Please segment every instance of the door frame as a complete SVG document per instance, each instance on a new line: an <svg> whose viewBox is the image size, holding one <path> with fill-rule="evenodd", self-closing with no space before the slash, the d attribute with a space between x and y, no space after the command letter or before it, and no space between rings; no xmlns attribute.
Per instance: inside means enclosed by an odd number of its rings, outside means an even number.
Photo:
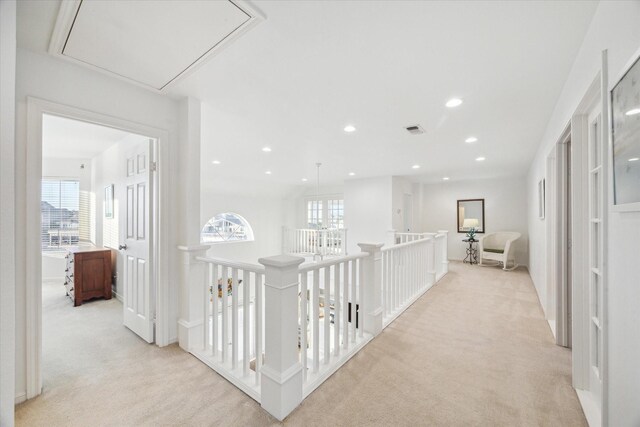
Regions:
<svg viewBox="0 0 640 427"><path fill-rule="evenodd" d="M603 50L601 68L587 90L571 118L571 150L572 236L572 309L573 313L572 330L572 381L589 422L596 422L600 425L606 426L608 411L608 264L607 260L609 180L609 116L607 58L607 52ZM590 398L583 398L585 391L589 389L590 350L589 343L590 322L589 277L588 267L591 250L589 238L589 152L589 128L588 115L591 109L600 102L602 106L600 136L602 159L602 195L605 205L602 214L602 295L602 398L597 409L599 413L595 412Z"/></svg>
<svg viewBox="0 0 640 427"><path fill-rule="evenodd" d="M548 214L546 227L547 245L547 295L547 317L557 345L568 347L570 343L571 327L568 303L571 285L568 281L569 262L567 254L570 244L569 238L570 232L567 228L567 212L569 192L567 185L567 178L569 170L567 163L567 152L570 148L571 135L571 123L569 122L565 127L560 137L549 153L546 165L546 193Z"/></svg>
<svg viewBox="0 0 640 427"><path fill-rule="evenodd" d="M156 294L156 304L155 343L159 346L169 345L169 221L169 202L168 167L160 167L168 163L169 149L169 135L168 131L110 116L32 97L27 97L26 196L26 374L26 388L27 400L42 393L42 284L40 232L40 209L42 166L42 114L47 114L119 129L128 132L143 135L156 140L155 160L158 172L154 174L153 234L155 238L152 252Z"/></svg>

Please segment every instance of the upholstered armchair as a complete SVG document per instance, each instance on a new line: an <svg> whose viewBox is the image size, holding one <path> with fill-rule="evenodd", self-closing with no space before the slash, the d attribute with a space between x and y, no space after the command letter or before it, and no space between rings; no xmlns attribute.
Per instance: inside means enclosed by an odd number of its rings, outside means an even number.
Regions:
<svg viewBox="0 0 640 427"><path fill-rule="evenodd" d="M520 238L522 234L515 232L496 232L485 234L479 241L480 265L495 265L502 264L505 271L512 270L518 266L515 261L515 254L513 244L516 240ZM512 262L512 266L508 267L508 262ZM490 260L489 264L485 262Z"/></svg>

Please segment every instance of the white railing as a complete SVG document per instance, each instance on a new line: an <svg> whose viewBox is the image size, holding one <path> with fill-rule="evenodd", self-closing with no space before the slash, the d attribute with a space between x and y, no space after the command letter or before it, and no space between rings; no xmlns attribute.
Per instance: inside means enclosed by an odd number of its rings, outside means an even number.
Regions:
<svg viewBox="0 0 640 427"><path fill-rule="evenodd" d="M260 265L248 264L207 257L197 257L196 260L204 263L204 280L201 289L204 302L203 306L204 320L202 349L195 354L203 361L252 397L259 399L260 370L262 366L264 350L263 340L264 300L263 295L264 267Z"/></svg>
<svg viewBox="0 0 640 427"><path fill-rule="evenodd" d="M424 238L380 250L383 244L359 244L361 252L353 255L306 263L300 256L282 255L259 259L260 265L242 263L202 256L207 247L184 247L183 278L179 332L180 346L193 354L261 404L264 409L281 421L307 396L335 372L447 272L447 234L426 233Z"/></svg>
<svg viewBox="0 0 640 427"><path fill-rule="evenodd" d="M282 252L286 254L314 255L325 256L343 256L347 254L347 229L291 229L284 227L283 229Z"/></svg>
<svg viewBox="0 0 640 427"><path fill-rule="evenodd" d="M389 324L419 297L435 283L434 239L430 236L421 239L399 244L382 249L382 301L384 313L384 322L385 326Z"/></svg>
<svg viewBox="0 0 640 427"><path fill-rule="evenodd" d="M411 242L417 240L423 239L434 233L419 233L401 232L397 232L394 230L389 231L390 237L390 244L393 245L401 244Z"/></svg>
<svg viewBox="0 0 640 427"><path fill-rule="evenodd" d="M435 242L435 256L434 260L435 266L435 279L437 283L442 277L448 273L448 231L439 231L437 234L433 235Z"/></svg>
<svg viewBox="0 0 640 427"><path fill-rule="evenodd" d="M300 362L302 366L303 386L303 396L307 396L365 344L371 337L370 333L365 335L364 323L363 278L363 265L369 253L363 252L358 254L317 263L302 264L299 269L299 305L299 315L300 323L299 336Z"/></svg>

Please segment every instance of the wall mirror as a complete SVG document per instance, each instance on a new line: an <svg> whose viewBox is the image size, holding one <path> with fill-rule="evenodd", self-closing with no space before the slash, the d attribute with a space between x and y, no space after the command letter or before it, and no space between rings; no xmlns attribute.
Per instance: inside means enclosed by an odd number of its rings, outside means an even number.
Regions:
<svg viewBox="0 0 640 427"><path fill-rule="evenodd" d="M467 233L471 228L475 229L477 233L484 233L485 229L484 203L484 199L469 199L465 200L457 200L457 224L459 233Z"/></svg>

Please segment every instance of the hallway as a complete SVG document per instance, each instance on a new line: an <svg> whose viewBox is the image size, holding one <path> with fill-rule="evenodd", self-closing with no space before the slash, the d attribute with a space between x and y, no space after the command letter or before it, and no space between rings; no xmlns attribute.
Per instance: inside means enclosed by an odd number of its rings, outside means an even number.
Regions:
<svg viewBox="0 0 640 427"><path fill-rule="evenodd" d="M449 274L312 394L284 422L288 425L506 425L583 426L586 422L571 383L570 351L555 346L529 276L523 268L512 272L451 262ZM44 307L44 352L49 351L44 367L45 387L42 396L17 406L16 419L18 425L267 425L278 424L251 399L214 372L175 345L161 349L143 342L121 325L122 307L116 300L91 302L73 310L62 296Z"/></svg>

